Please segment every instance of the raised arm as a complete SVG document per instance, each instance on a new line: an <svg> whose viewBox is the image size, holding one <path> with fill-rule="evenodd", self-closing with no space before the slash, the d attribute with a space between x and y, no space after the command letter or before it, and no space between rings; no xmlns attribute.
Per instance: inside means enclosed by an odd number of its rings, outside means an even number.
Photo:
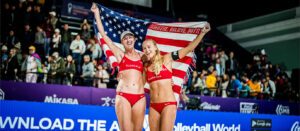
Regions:
<svg viewBox="0 0 300 131"><path fill-rule="evenodd" d="M96 3L92 3L94 4L92 5L91 10L94 14L95 19L97 24L97 28L99 31L99 32L103 38L106 43L107 43L108 47L112 50L113 53L117 58L118 61L119 63L124 55L124 53L120 48L113 44L113 41L105 34L103 25L100 18L100 11Z"/></svg>
<svg viewBox="0 0 300 131"><path fill-rule="evenodd" d="M179 59L183 58L185 56L189 53L193 51L201 41L203 37L204 37L206 33L210 31L210 25L208 22L203 29L202 29L200 34L191 42L190 42L188 46L184 48L179 50L178 52L179 56Z"/></svg>
<svg viewBox="0 0 300 131"><path fill-rule="evenodd" d="M188 46L179 50L180 51L176 52L178 51L170 53L164 56L165 57L164 59L168 61L168 59L171 60L175 60L180 59L184 57L189 53L193 51L201 41L203 37L204 37L206 33L210 31L210 25L208 22L203 29L202 29L200 34L191 42L190 42Z"/></svg>

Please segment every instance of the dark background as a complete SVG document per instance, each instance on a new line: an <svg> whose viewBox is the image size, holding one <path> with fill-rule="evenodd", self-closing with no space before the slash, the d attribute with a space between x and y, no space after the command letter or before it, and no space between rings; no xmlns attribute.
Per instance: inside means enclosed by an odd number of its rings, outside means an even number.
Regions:
<svg viewBox="0 0 300 131"><path fill-rule="evenodd" d="M107 6L119 8L127 10L136 11L162 16L169 17L176 19L180 17L185 21L198 21L202 18L196 17L202 14L207 15L210 22L216 26L218 26L243 20L272 13L300 6L300 0L169 0L170 7L169 11L166 11L167 0L152 0L152 8L145 7L134 5L127 4L119 2L115 2L111 0L84 0L87 1L95 1L102 4Z"/></svg>

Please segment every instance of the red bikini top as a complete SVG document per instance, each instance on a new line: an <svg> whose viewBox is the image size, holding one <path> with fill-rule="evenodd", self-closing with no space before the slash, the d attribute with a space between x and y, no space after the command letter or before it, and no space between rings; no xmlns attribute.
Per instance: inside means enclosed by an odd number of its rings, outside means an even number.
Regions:
<svg viewBox="0 0 300 131"><path fill-rule="evenodd" d="M150 83L157 80L167 79L171 79L172 77L172 73L173 72L169 71L163 64L162 69L158 75L154 75L156 74L154 72L150 71L147 69L146 73L147 77L147 79L146 77L148 83Z"/></svg>
<svg viewBox="0 0 300 131"><path fill-rule="evenodd" d="M119 72L123 71L124 70L133 69L137 70L141 72L143 72L143 64L141 60L142 59L135 61L131 60L124 55L124 56L121 61L119 65Z"/></svg>

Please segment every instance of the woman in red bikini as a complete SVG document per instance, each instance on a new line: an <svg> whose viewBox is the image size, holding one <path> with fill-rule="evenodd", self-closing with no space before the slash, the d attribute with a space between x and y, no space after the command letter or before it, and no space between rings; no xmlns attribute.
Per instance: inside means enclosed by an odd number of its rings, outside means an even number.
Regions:
<svg viewBox="0 0 300 131"><path fill-rule="evenodd" d="M133 33L129 31L124 31L121 35L121 43L125 49L124 53L120 48L113 44L112 40L105 34L103 26L100 17L100 13L98 8L96 4L93 4L91 10L94 14L97 23L97 27L101 35L104 39L108 46L112 51L116 58L119 63L119 72L118 76L119 82L116 90L117 92L115 104L116 113L120 127L120 131L141 131L144 119L146 103L144 92L144 84L142 75L143 71L143 65L141 59L142 54L138 53L134 48L134 46L136 39Z"/></svg>
<svg viewBox="0 0 300 131"><path fill-rule="evenodd" d="M145 70L146 77L146 81L150 84L150 104L149 115L150 131L173 131L174 123L176 118L176 114L177 104L172 88L171 79L172 81L172 61L183 58L185 56L190 52L193 51L200 42L204 36L210 29L210 25L207 23L198 36L186 47L180 50L161 56L159 50L155 41L151 40L145 40L142 45L144 54L142 58Z"/></svg>

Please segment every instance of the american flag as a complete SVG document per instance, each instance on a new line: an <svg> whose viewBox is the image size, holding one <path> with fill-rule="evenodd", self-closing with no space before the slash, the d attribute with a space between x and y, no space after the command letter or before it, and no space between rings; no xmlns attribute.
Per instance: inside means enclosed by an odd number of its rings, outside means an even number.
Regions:
<svg viewBox="0 0 300 131"><path fill-rule="evenodd" d="M135 50L142 51L142 42L146 39L152 39L157 42L159 50L160 50L162 55L166 54L166 53L175 51L187 46L190 42L194 40L206 23L205 21L201 22L192 22L170 23L165 23L151 22L138 19L127 16L114 11L107 8L98 4L98 7L101 12L100 17L104 27L105 32L114 42L114 44L124 49L120 43L120 34L124 31L128 30L134 33L137 39L135 46ZM173 82L174 84L173 89L178 100L181 89L190 66L193 62L194 56L193 51L185 57L179 60L173 62L172 68L173 74ZM107 59L112 66L112 67L116 67L118 64L116 59L111 51L105 43L103 39L98 35L102 47L105 53ZM95 33L99 34L97 28L95 28ZM148 87L144 87L147 91ZM95 24L94 27L98 27ZM96 22L93 23L96 24Z"/></svg>

